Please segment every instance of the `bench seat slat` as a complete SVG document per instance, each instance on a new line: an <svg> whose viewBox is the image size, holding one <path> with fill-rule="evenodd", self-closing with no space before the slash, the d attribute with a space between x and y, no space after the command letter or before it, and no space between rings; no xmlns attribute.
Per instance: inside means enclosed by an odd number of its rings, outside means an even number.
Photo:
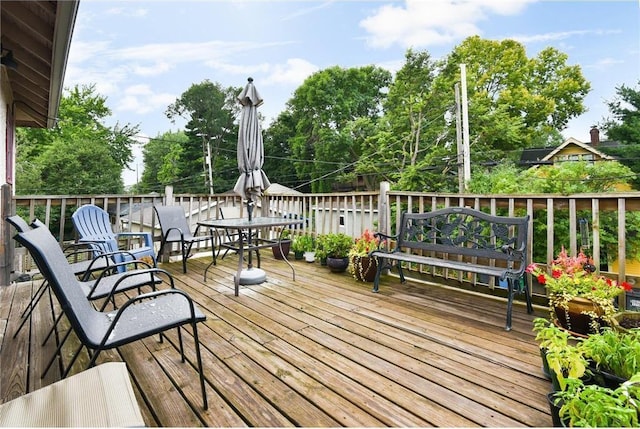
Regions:
<svg viewBox="0 0 640 429"><path fill-rule="evenodd" d="M381 257L395 260L427 265L442 268L452 269L462 271L504 278L509 274L519 276L518 273L503 267L495 267L467 262L436 258L397 252L395 253L373 252L371 256Z"/></svg>

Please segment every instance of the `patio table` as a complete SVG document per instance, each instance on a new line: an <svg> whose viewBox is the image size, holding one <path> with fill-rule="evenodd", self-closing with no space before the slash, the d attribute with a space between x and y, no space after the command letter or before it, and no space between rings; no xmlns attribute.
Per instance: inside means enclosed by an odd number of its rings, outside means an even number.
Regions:
<svg viewBox="0 0 640 429"><path fill-rule="evenodd" d="M239 234L238 253L239 259L237 272L234 278L235 297L239 295L239 289L243 265L244 254L245 250L251 251L262 248L272 247L275 245L280 245L280 237L276 240L271 240L257 237L256 242L246 243L243 232L247 232L246 237L251 237L251 231L257 229L284 226L289 226L302 225L304 221L301 219L292 219L276 217L258 217L250 219L244 218L214 219L197 222L200 225L212 229L237 229ZM293 282L295 280L295 270L284 254L284 260L291 269ZM215 263L212 261L206 268L204 274L204 281L206 282L207 271Z"/></svg>

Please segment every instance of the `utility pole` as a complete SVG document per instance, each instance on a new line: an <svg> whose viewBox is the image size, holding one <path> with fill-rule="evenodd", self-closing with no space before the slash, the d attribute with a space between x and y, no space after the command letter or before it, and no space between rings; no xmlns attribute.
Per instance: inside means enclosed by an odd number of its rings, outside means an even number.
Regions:
<svg viewBox="0 0 640 429"><path fill-rule="evenodd" d="M467 87L466 78L466 64L460 64L461 72L461 86L462 122L463 158L464 180L464 188L465 192L468 191L468 186L471 178L470 155L469 130L468 113Z"/></svg>
<svg viewBox="0 0 640 429"><path fill-rule="evenodd" d="M208 176L205 176L205 187L208 180L209 191L212 196L213 192L212 172L211 155L211 147L210 142L211 138L203 132L198 132L196 135L202 138L204 157L203 168L206 175L208 172ZM200 131L196 129L195 131Z"/></svg>
<svg viewBox="0 0 640 429"><path fill-rule="evenodd" d="M462 126L461 122L462 120L460 100L460 84L456 83L454 87L455 93L455 106L456 132L457 154L456 162L458 170L458 175L459 193L464 193L465 187L465 175L463 165L464 153L462 141Z"/></svg>
<svg viewBox="0 0 640 429"><path fill-rule="evenodd" d="M209 189L210 195L213 195L213 187L212 174L211 153L211 147L210 140L212 139L207 139L206 145L207 147L207 153L206 162L208 167Z"/></svg>

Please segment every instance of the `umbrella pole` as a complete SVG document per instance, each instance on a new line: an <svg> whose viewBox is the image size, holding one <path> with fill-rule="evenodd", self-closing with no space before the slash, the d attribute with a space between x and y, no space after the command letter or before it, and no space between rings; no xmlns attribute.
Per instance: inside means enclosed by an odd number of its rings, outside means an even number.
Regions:
<svg viewBox="0 0 640 429"><path fill-rule="evenodd" d="M247 198L247 207L248 219L250 223L252 220L253 205L253 201L250 197L248 200ZM247 238L248 244L249 250L251 246L252 240L252 232L250 228L248 230L248 236ZM252 252L250 249L249 253L248 258L248 269L249 269L253 268L252 263Z"/></svg>
<svg viewBox="0 0 640 429"><path fill-rule="evenodd" d="M239 284L245 285L258 284L262 283L266 281L266 275L265 271L259 268L254 268L252 264L252 251L251 247L252 241L252 232L251 228L248 228L247 245L248 252L247 267L240 274ZM251 222L254 203L250 197L247 201L247 210L249 223Z"/></svg>

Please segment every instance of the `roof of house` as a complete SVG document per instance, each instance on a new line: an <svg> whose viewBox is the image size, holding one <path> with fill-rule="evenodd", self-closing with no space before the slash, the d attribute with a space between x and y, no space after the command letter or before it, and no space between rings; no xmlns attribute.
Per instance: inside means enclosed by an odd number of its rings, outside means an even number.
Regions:
<svg viewBox="0 0 640 429"><path fill-rule="evenodd" d="M0 32L3 55L11 51L17 67L5 67L12 92L15 109L15 125L22 127L53 127L56 121L72 34L79 4L79 0L51 1L9 1L1 0L0 5Z"/></svg>
<svg viewBox="0 0 640 429"><path fill-rule="evenodd" d="M581 142L574 138L569 138L556 147L531 148L523 150L520 160L520 165L527 165L534 166L544 164L552 164L553 157L568 146L571 145L575 145L580 147L587 152L591 152L601 158L611 160L616 158L602 152L590 144ZM615 147L619 145L619 142L615 141L603 141L598 143L598 146L611 147Z"/></svg>

